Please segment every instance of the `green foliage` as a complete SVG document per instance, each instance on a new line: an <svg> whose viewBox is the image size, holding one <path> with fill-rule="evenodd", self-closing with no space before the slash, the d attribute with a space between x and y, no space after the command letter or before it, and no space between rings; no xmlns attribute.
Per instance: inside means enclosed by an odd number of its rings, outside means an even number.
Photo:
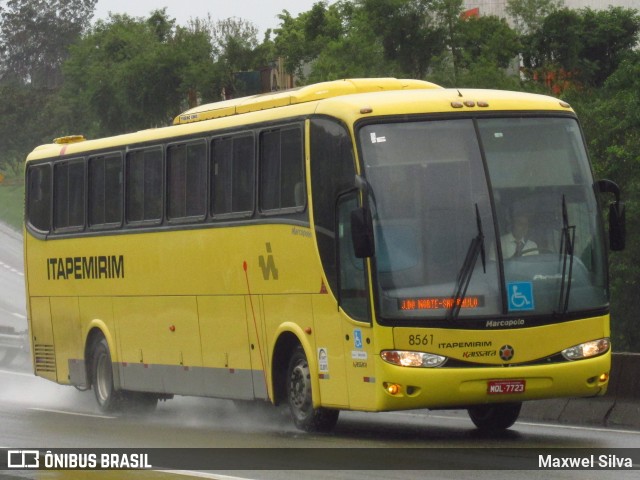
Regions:
<svg viewBox="0 0 640 480"><path fill-rule="evenodd" d="M276 36L274 44L274 51L276 55L285 59L285 67L286 71L299 77L304 82L306 76L304 70L305 65L311 62L324 64L320 72L316 73L315 78L323 78L327 75L331 75L337 65L341 64L339 70L343 71L348 64L340 53L345 50L343 43L350 43L354 36L349 33L353 31L354 10L352 3L339 1L329 6L324 2L315 3L309 12L303 12L294 19L286 9L279 15L280 27L275 30ZM334 53L336 61L330 59Z"/></svg>
<svg viewBox="0 0 640 480"><path fill-rule="evenodd" d="M439 17L433 13L439 2L435 0L361 0L357 3L371 28L379 35L385 60L395 66L395 70L413 78L424 78L429 68L433 57L439 55L445 49L447 31L439 21ZM460 5L460 0L454 0Z"/></svg>
<svg viewBox="0 0 640 480"><path fill-rule="evenodd" d="M23 225L24 197L24 183L20 177L10 179L6 179L4 183L0 183L0 221L7 224L17 231L21 230Z"/></svg>
<svg viewBox="0 0 640 480"><path fill-rule="evenodd" d="M522 40L524 45L522 56L524 65L532 76L545 77L551 72L555 74L557 81L561 77L573 84L588 87L602 87L606 79L615 71L627 52L631 51L637 43L640 30L640 17L637 10L611 7L607 10L594 11L590 9L576 10L562 9L549 14L538 29L524 36Z"/></svg>
<svg viewBox="0 0 640 480"><path fill-rule="evenodd" d="M490 16L485 17L471 18L460 23L458 47L461 51L461 67L468 68L479 62L503 69L507 69L517 56L521 49L521 45L517 33L508 26L506 19Z"/></svg>
<svg viewBox="0 0 640 480"><path fill-rule="evenodd" d="M68 57L68 48L82 33L88 27L97 0L9 0L0 20L0 50L2 54L3 79L10 78L30 85L36 88L56 89L62 83L61 68L63 61Z"/></svg>
<svg viewBox="0 0 640 480"><path fill-rule="evenodd" d="M70 57L65 66L66 79L63 94L74 107L74 115L66 120L73 130L92 134L110 135L145 128L166 125L180 109L192 89L200 90L213 68L211 46L208 35L200 31L190 31L182 27L174 28L174 21L167 17L165 11L155 11L148 20L131 18L125 15L114 15L107 21L99 21L91 32L72 47Z"/></svg>
<svg viewBox="0 0 640 480"><path fill-rule="evenodd" d="M564 0L507 0L506 10L513 20L518 30L525 33L538 30L546 17L560 8L564 5Z"/></svg>
<svg viewBox="0 0 640 480"><path fill-rule="evenodd" d="M615 350L620 351L640 351L640 331L637 324L637 294L640 289L640 265L637 260L640 256L640 225L636 220L640 215L640 112L637 107L640 103L640 53L631 51L619 67L607 80L601 90L587 94L575 91L568 98L581 117L597 178L608 178L619 184L626 202L627 228L627 245L624 251L610 253L610 272L612 296L612 333Z"/></svg>

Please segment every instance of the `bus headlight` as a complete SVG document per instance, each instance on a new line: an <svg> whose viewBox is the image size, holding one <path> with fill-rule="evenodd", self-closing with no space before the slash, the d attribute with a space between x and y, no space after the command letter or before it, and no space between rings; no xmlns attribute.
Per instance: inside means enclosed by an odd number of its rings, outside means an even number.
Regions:
<svg viewBox="0 0 640 480"><path fill-rule="evenodd" d="M588 358L600 355L606 352L610 349L610 338L603 338L597 340L586 342L566 349L561 352L564 358L568 360L576 360Z"/></svg>
<svg viewBox="0 0 640 480"><path fill-rule="evenodd" d="M386 350L381 352L381 358L388 363L395 365L407 367L425 367L430 368L442 366L447 360L447 357L423 352L409 351Z"/></svg>

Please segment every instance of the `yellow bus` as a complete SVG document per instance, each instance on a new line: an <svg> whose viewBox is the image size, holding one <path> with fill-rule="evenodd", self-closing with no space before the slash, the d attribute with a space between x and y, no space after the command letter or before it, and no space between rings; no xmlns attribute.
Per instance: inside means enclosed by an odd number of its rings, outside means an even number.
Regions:
<svg viewBox="0 0 640 480"><path fill-rule="evenodd" d="M160 399L186 395L288 404L296 427L309 431L327 431L335 425L340 410L466 409L478 429L506 429L516 421L523 401L568 396L591 397L606 393L611 356L605 231L595 194L612 193L609 234L612 249L623 248L624 212L618 187L608 180L594 182L578 120L568 104L546 96L490 90L445 89L424 81L391 79L350 79L204 105L180 114L170 126L96 140L71 135L35 149L27 158L24 244L29 323L35 374L55 382L93 389L100 409L111 412L129 408L151 411ZM508 243L523 239L525 249Z"/></svg>

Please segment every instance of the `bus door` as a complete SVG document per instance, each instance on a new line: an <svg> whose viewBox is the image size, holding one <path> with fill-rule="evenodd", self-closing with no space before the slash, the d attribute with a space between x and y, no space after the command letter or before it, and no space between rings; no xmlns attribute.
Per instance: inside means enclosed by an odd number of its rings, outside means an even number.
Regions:
<svg viewBox="0 0 640 480"><path fill-rule="evenodd" d="M351 214L358 209L358 195L355 191L341 197L338 202L338 236L339 254L338 258L339 270L339 298L341 310L346 314L343 321L343 331L345 363L349 388L349 402L351 408L366 409L372 408L372 401L375 397L374 391L376 382L374 362L374 353L373 330L371 322L369 297L366 278L367 274L366 261L362 258L357 258L354 249L351 230Z"/></svg>

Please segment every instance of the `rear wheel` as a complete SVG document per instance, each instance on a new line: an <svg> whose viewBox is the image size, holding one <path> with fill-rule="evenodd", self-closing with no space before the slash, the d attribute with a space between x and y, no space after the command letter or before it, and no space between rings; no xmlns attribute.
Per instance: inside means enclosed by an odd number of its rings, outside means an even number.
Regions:
<svg viewBox="0 0 640 480"><path fill-rule="evenodd" d="M136 413L145 413L152 412L157 407L158 396L154 394L139 392L133 392L115 389L113 379L113 368L109 348L105 338L101 338L94 346L91 365L91 377L94 393L99 407L102 412L109 413L128 411Z"/></svg>
<svg viewBox="0 0 640 480"><path fill-rule="evenodd" d="M468 408L468 413L475 426L483 431L492 432L498 432L509 428L515 423L519 415L522 405L521 401L517 403L493 404L478 405Z"/></svg>
<svg viewBox="0 0 640 480"><path fill-rule="evenodd" d="M91 370L91 377L94 393L100 410L106 413L118 411L122 408L123 398L120 392L115 389L113 381L113 370L110 353L106 340L102 338L95 344L92 355Z"/></svg>
<svg viewBox="0 0 640 480"><path fill-rule="evenodd" d="M311 432L326 432L332 430L338 420L339 410L335 410L323 408L314 408L312 400L312 386L310 370L306 356L302 347L297 347L294 351L290 359L287 377L287 399L294 423L299 429Z"/></svg>

